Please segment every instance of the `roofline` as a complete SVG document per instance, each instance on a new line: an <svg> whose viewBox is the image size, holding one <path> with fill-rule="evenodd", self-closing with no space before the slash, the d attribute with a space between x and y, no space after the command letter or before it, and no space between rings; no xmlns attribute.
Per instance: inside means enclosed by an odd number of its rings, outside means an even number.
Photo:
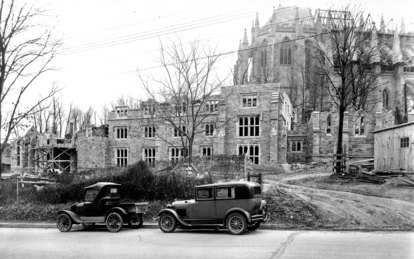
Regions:
<svg viewBox="0 0 414 259"><path fill-rule="evenodd" d="M254 186L258 185L259 187L260 185L260 184L255 182L251 182L251 181L249 182L225 182L217 183L207 184L195 186L195 188L213 187L218 186L222 186L237 185Z"/></svg>
<svg viewBox="0 0 414 259"><path fill-rule="evenodd" d="M403 124L396 125L386 128L374 131L374 135L376 133L378 133L386 131L395 129L400 128L411 125L414 125L414 121L410 121L412 122L403 123Z"/></svg>
<svg viewBox="0 0 414 259"><path fill-rule="evenodd" d="M86 187L84 187L84 189L88 189L93 188L100 186L102 187L105 186L121 186L121 184L114 183L110 182L98 182L96 183Z"/></svg>

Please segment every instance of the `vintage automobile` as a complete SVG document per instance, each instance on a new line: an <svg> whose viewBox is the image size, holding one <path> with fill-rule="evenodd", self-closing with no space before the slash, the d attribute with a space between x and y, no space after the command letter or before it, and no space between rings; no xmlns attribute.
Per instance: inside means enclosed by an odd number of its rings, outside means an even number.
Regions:
<svg viewBox="0 0 414 259"><path fill-rule="evenodd" d="M57 227L61 232L68 232L71 228L73 224L82 224L86 228L94 226L97 223L104 223L109 231L113 232L117 232L121 230L125 222L131 227L136 228L143 226L143 216L146 212L149 204L146 202L137 203L133 202L120 202L120 184L108 182L99 182L85 188L85 195L83 201L72 205L69 210L62 210L58 212Z"/></svg>
<svg viewBox="0 0 414 259"><path fill-rule="evenodd" d="M231 234L242 234L248 230L255 230L267 219L266 208L266 201L262 200L261 184L252 182L233 182L229 183L222 183L202 185L195 187L195 200L176 201L167 205L167 208L161 210L158 214L158 221L159 227L162 231L167 233L172 232L179 226L183 228L199 228L204 227L223 228L227 228Z"/></svg>

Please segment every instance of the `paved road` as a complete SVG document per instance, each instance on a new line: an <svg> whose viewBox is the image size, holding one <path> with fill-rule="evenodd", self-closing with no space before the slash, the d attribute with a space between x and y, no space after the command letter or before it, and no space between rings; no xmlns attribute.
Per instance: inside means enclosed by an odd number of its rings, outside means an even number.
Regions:
<svg viewBox="0 0 414 259"><path fill-rule="evenodd" d="M396 258L414 258L414 232L342 232L296 231L282 231L260 230L240 236L233 236L224 231L205 230L191 231L178 230L171 234L165 234L157 229L142 229L136 230L126 229L118 233L110 233L104 230L85 231L76 229L68 233L61 233L56 229L0 228L0 258L120 258L212 258L216 259L227 258L247 258L251 259L262 258L270 259L283 258Z"/></svg>

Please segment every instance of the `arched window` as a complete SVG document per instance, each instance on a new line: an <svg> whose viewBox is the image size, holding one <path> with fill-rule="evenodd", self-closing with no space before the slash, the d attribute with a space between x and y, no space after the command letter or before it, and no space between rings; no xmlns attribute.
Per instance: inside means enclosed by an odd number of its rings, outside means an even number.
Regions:
<svg viewBox="0 0 414 259"><path fill-rule="evenodd" d="M280 64L283 65L290 65L291 63L291 46L288 44L284 45L282 45L280 49ZM289 38L285 37L284 40L285 41L289 41Z"/></svg>
<svg viewBox="0 0 414 259"><path fill-rule="evenodd" d="M267 40L263 40L261 49L260 53L261 57L260 56L261 61L260 62L262 68L266 67L267 63Z"/></svg>
<svg viewBox="0 0 414 259"><path fill-rule="evenodd" d="M355 123L355 135L365 135L365 116L361 114L357 119Z"/></svg>
<svg viewBox="0 0 414 259"><path fill-rule="evenodd" d="M309 87L310 85L310 78L311 56L310 50L311 49L307 48L305 50L305 83L306 87Z"/></svg>
<svg viewBox="0 0 414 259"><path fill-rule="evenodd" d="M389 98L388 93L386 89L384 89L383 92L383 107L384 109L388 109L389 107L388 108L389 102Z"/></svg>
<svg viewBox="0 0 414 259"><path fill-rule="evenodd" d="M327 134L331 134L332 132L331 128L332 122L330 113L327 117L327 123L326 132Z"/></svg>

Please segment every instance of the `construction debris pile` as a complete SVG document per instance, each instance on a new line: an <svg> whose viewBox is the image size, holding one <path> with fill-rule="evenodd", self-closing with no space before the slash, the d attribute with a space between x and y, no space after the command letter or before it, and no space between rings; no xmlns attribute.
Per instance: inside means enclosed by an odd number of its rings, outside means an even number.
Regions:
<svg viewBox="0 0 414 259"><path fill-rule="evenodd" d="M333 177L340 179L346 179L361 182L365 182L369 183L378 184L391 183L396 186L414 187L414 172L409 172L403 169L386 170L370 171L365 171L363 166L356 165L350 165L348 169L349 170L342 174L334 174Z"/></svg>

